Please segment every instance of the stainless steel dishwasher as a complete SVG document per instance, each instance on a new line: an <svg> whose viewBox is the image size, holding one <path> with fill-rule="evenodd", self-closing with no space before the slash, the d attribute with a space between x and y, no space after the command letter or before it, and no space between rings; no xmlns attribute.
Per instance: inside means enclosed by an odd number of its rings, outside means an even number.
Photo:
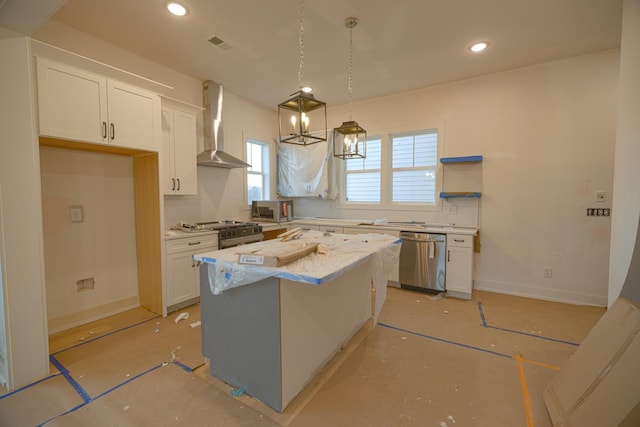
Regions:
<svg viewBox="0 0 640 427"><path fill-rule="evenodd" d="M424 232L416 232L402 231L400 235L402 243L399 260L399 279L402 288L424 292L436 293L445 291L446 234L432 234Z"/></svg>

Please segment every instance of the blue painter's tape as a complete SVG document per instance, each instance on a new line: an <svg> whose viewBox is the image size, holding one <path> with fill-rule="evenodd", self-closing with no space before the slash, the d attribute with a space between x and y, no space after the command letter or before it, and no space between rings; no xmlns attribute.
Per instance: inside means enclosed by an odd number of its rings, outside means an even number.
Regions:
<svg viewBox="0 0 640 427"><path fill-rule="evenodd" d="M514 333L527 336L545 340L574 346L579 346L579 343L547 337L540 335L500 327L489 325L486 320L483 310L481 302L478 302L478 308L481 319L481 323L483 327L489 328L506 332Z"/></svg>
<svg viewBox="0 0 640 427"><path fill-rule="evenodd" d="M177 366L179 367L188 373L192 373L193 371L193 369L186 365L178 361L173 361L172 363Z"/></svg>
<svg viewBox="0 0 640 427"><path fill-rule="evenodd" d="M49 356L50 361L60 372L81 397L85 403L91 402L91 398L89 395L79 383L73 378L68 370L56 359L54 355Z"/></svg>
<svg viewBox="0 0 640 427"><path fill-rule="evenodd" d="M527 336L536 338L548 341L574 346L578 346L581 344L563 340L557 339L543 336L531 333L503 328L489 325L485 327L506 332L514 333Z"/></svg>
<svg viewBox="0 0 640 427"><path fill-rule="evenodd" d="M477 303L481 321L481 325L484 327L488 326L487 325L486 319L483 310L482 303L480 302Z"/></svg>
<svg viewBox="0 0 640 427"><path fill-rule="evenodd" d="M119 332L121 332L153 320L157 319L162 316L156 316L142 321L120 329L115 330L88 340L83 341L74 345L60 350L56 352L52 353L52 355L56 355L68 350L84 345L109 336Z"/></svg>
<svg viewBox="0 0 640 427"><path fill-rule="evenodd" d="M244 393L245 392L243 388L239 388L237 389L231 389L230 391L230 395L236 397L242 396Z"/></svg>
<svg viewBox="0 0 640 427"><path fill-rule="evenodd" d="M506 358L512 359L511 355L493 351L478 347L472 346L465 344L453 341L431 336L412 331L389 325L382 323L378 323L378 325L391 329L397 330L403 332L437 341L458 346L469 349L483 352Z"/></svg>
<svg viewBox="0 0 640 427"><path fill-rule="evenodd" d="M93 400L96 400L108 394L129 383L149 373L154 371L163 366L163 364L159 364L147 370L133 376L129 378L125 381L111 388L96 396Z"/></svg>
<svg viewBox="0 0 640 427"><path fill-rule="evenodd" d="M58 374L53 374L34 382L21 387L3 395L0 395L0 400L2 400L13 395L18 393L31 387L39 384L52 378L58 377L59 376L63 374L59 373L56 373Z"/></svg>

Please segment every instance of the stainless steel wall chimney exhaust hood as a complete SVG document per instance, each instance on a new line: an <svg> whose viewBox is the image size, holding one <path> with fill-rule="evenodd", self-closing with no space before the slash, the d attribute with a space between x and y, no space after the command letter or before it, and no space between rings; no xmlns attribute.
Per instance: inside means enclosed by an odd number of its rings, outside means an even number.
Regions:
<svg viewBox="0 0 640 427"><path fill-rule="evenodd" d="M251 165L224 152L223 131L222 125L223 93L222 86L210 80L203 82L203 101L204 111L203 115L204 137L204 151L197 156L197 165L225 168L245 168Z"/></svg>

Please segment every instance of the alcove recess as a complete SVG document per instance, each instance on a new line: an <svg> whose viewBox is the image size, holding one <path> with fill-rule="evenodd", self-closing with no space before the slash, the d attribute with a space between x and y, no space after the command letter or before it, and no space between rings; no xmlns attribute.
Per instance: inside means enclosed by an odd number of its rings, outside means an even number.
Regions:
<svg viewBox="0 0 640 427"><path fill-rule="evenodd" d="M40 136L39 141L41 147L50 147L81 151L121 155L131 157L133 161L135 210L136 245L138 280L138 289L140 305L157 314L162 314L162 303L161 231L158 153L141 150L58 139Z"/></svg>

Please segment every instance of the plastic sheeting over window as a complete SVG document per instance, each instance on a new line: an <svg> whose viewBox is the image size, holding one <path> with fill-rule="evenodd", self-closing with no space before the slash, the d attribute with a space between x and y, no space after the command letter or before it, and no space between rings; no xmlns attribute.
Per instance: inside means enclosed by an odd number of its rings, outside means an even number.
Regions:
<svg viewBox="0 0 640 427"><path fill-rule="evenodd" d="M334 158L331 152L332 140L332 134L327 141L305 146L276 142L278 178L277 192L280 197L308 197L335 200L338 194L337 190Z"/></svg>

